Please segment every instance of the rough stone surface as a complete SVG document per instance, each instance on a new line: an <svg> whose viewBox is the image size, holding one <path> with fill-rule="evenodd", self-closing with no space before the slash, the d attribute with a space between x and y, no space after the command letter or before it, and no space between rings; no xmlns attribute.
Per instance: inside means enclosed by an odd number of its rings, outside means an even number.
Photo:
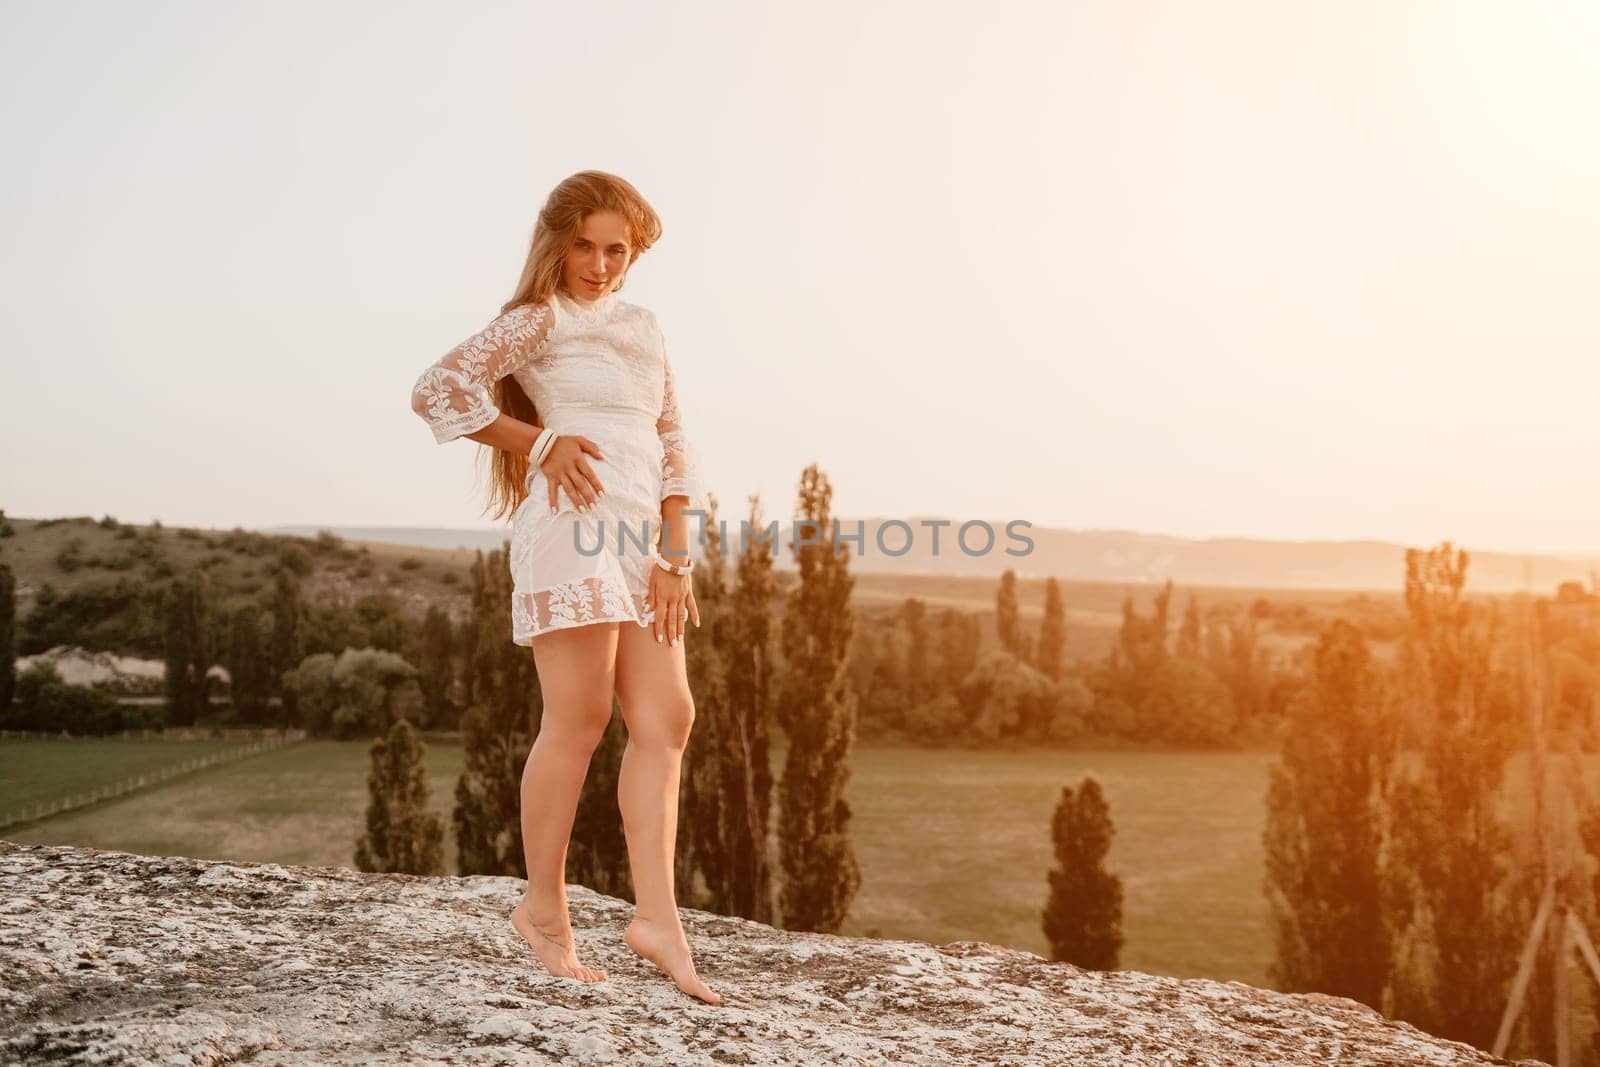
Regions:
<svg viewBox="0 0 1600 1067"><path fill-rule="evenodd" d="M506 918L524 883L513 878L371 875L348 869L217 862L0 841L0 1059L8 1063L209 1064L836 1063L979 1063L1105 1065L1453 1065L1507 1063L1463 1044L1440 1040L1341 997L1278 994L1238 983L1156 977L1133 971L1095 972L970 940L945 945L786 932L751 921L683 910L701 976L726 999L716 1008L684 995L622 942L631 904L569 885L570 906L581 955L609 975L595 986L548 976Z"/></svg>

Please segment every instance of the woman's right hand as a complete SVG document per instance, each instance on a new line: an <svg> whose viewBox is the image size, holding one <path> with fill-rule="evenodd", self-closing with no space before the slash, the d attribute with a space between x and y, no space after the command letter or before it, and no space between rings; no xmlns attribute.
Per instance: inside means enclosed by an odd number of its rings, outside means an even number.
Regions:
<svg viewBox="0 0 1600 1067"><path fill-rule="evenodd" d="M569 497L581 511L593 507L605 488L586 457L586 453L600 460L604 459L598 445L590 439L581 435L559 435L540 467L547 479L551 512L557 512L558 489L565 488Z"/></svg>

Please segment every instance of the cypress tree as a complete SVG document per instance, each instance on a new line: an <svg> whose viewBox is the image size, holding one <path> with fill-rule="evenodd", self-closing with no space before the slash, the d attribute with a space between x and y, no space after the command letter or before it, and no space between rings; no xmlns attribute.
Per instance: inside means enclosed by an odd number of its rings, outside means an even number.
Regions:
<svg viewBox="0 0 1600 1067"><path fill-rule="evenodd" d="M294 701L294 694L283 685L283 676L297 667L305 656L305 608L299 576L287 566L275 570L272 605L272 636L271 659L273 675L273 690L280 698L283 708L283 726L298 724L298 715Z"/></svg>
<svg viewBox="0 0 1600 1067"><path fill-rule="evenodd" d="M1268 971L1274 988L1287 992L1319 992L1356 999L1380 1011L1389 953L1380 892L1381 810L1379 806L1386 770L1393 761L1397 732L1382 683L1361 631L1342 619L1331 624L1318 639L1312 677L1292 707L1281 754L1269 768L1267 827L1263 835L1267 869L1266 893L1273 920L1275 957Z"/></svg>
<svg viewBox="0 0 1600 1067"><path fill-rule="evenodd" d="M1592 879L1588 857L1600 853L1600 810L1587 784L1582 739L1593 722L1584 711L1600 711L1600 692L1562 684L1559 663L1571 655L1593 662L1600 645L1600 601L1563 603L1559 590L1556 599L1526 602L1515 640L1520 649L1511 653L1515 685L1526 711L1528 770L1515 793L1523 803L1515 804L1511 891L1522 904L1520 938L1528 938L1545 892L1550 891L1552 906L1537 949L1532 973L1519 1005L1506 1056L1521 1055L1550 1063L1561 1063L1559 1024L1571 1027L1580 1001L1570 977L1575 945L1564 937L1567 916L1577 919L1591 940L1597 928ZM1600 1034L1592 1033L1588 1043L1571 1061L1582 1063L1600 1062ZM1588 997L1591 1021L1600 1007Z"/></svg>
<svg viewBox="0 0 1600 1067"><path fill-rule="evenodd" d="M358 869L370 872L391 872L418 875L443 874L443 826L441 820L428 810L429 790L426 777L425 746L407 720L398 718L385 737L372 742L366 832L358 841L355 858Z"/></svg>
<svg viewBox="0 0 1600 1067"><path fill-rule="evenodd" d="M701 866L711 895L710 909L771 924L774 918L772 870L767 858L774 781L769 763L771 700L773 667L771 641L774 625L773 539L763 535L758 497L750 497L749 536L742 536L737 559L737 583L723 604L713 633L722 653L725 694L709 734L717 793L714 845L706 845L707 862Z"/></svg>
<svg viewBox="0 0 1600 1067"><path fill-rule="evenodd" d="M460 724L457 710L449 699L454 679L454 659L453 655L454 631L449 615L436 604L429 607L424 620L419 665L419 686L422 696L424 722L433 729L454 729Z"/></svg>
<svg viewBox="0 0 1600 1067"><path fill-rule="evenodd" d="M1198 660L1202 658L1202 645L1201 620L1196 596L1191 592L1177 638L1176 655L1181 658Z"/></svg>
<svg viewBox="0 0 1600 1067"><path fill-rule="evenodd" d="M457 783L452 820L458 847L459 874L466 875L503 875L526 879L521 833L520 800L521 777L542 710L534 658L528 648L515 644L510 637L511 579L508 566L509 540L479 559L474 567L474 613L470 626L474 634L473 690L476 698L463 718L464 769Z"/></svg>
<svg viewBox="0 0 1600 1067"><path fill-rule="evenodd" d="M1123 889L1120 878L1107 871L1104 865L1114 832L1108 806L1097 780L1087 776L1076 791L1064 785L1052 818L1052 837L1056 864L1048 874L1049 892L1042 918L1043 931L1051 946L1051 959L1094 970L1116 969L1123 941L1122 926Z"/></svg>
<svg viewBox="0 0 1600 1067"><path fill-rule="evenodd" d="M1008 568L1002 573L996 595L996 631L1001 649L1021 657L1021 627L1015 570Z"/></svg>
<svg viewBox="0 0 1600 1067"><path fill-rule="evenodd" d="M1045 601L1038 641L1037 669L1053 680L1059 680L1062 675L1066 633L1063 601L1058 580L1052 576L1047 579L1045 590Z"/></svg>
<svg viewBox="0 0 1600 1067"><path fill-rule="evenodd" d="M686 669L697 717L682 758L679 791L681 813L679 846L674 850L675 884L692 898L705 904L715 895L710 887L727 878L728 850L722 829L729 800L726 784L726 757L731 729L726 660L735 636L729 613L733 604L725 580L726 562L722 539L718 531L718 503L713 493L708 500L702 549L693 574L693 589L702 624L685 643ZM706 895L698 892L696 873L706 882Z"/></svg>
<svg viewBox="0 0 1600 1067"><path fill-rule="evenodd" d="M1174 584L1169 579L1154 600L1154 610L1149 617L1141 616L1136 609L1131 594L1125 597L1122 607L1123 618L1116 644L1108 655L1106 671L1111 695L1123 700L1142 720L1159 670L1167 659L1168 610ZM1142 737L1159 737L1161 724L1143 720L1137 728Z"/></svg>
<svg viewBox="0 0 1600 1067"><path fill-rule="evenodd" d="M1410 728L1420 759L1404 761L1390 779L1388 832L1394 861L1385 868L1385 911L1395 924L1390 988L1386 992L1386 1013L1439 1036L1485 1048L1492 1044L1527 921L1501 890L1502 869L1513 842L1496 800L1512 744L1511 707L1494 679L1491 657L1499 631L1497 612L1478 610L1462 597L1469 557L1446 542L1427 552L1407 549L1405 593L1409 624L1401 648Z"/></svg>
<svg viewBox="0 0 1600 1067"><path fill-rule="evenodd" d="M488 594L489 583L484 553L479 549L469 570L471 594L471 621L459 631L456 651L459 662L459 674L463 689L464 708L477 703L477 667L480 639L504 640L504 631L499 631L479 625L477 620L483 617L485 607L482 602Z"/></svg>
<svg viewBox="0 0 1600 1067"><path fill-rule="evenodd" d="M274 683L272 656L268 640L263 634L261 610L252 602L241 606L232 614L225 665L229 672L231 697L240 722L257 723L264 721L267 701Z"/></svg>
<svg viewBox="0 0 1600 1067"><path fill-rule="evenodd" d="M859 867L848 833L850 807L844 795L855 732L856 702L847 684L846 657L854 627L848 547L838 544L830 515L831 485L815 463L802 473L796 510L798 530L793 546L800 578L788 597L780 634L785 668L777 712L789 743L779 795L780 853L784 877L779 906L787 929L837 932L860 885Z"/></svg>
<svg viewBox="0 0 1600 1067"><path fill-rule="evenodd" d="M167 589L164 637L165 685L168 702L168 723L180 726L194 725L209 707L209 668L212 661L211 650L212 637L209 627L209 586L205 572L199 571L175 580Z"/></svg>

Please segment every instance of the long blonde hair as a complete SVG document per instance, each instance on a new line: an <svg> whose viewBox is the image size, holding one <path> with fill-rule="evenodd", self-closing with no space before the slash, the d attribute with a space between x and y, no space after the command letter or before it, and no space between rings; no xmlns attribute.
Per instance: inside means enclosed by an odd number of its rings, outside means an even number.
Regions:
<svg viewBox="0 0 1600 1067"><path fill-rule="evenodd" d="M660 238L663 228L658 214L629 182L611 173L587 169L567 177L552 190L539 213L522 273L513 296L500 308L502 313L518 306L546 301L562 286L563 264L587 217L598 210L617 211L624 218L631 246L629 264L613 289L621 290L633 263ZM490 447L491 459L489 507L497 519L510 516L527 495L525 484L530 465L528 457ZM521 421L538 424L538 413L532 400L511 376L504 377L494 386L494 401L502 412Z"/></svg>

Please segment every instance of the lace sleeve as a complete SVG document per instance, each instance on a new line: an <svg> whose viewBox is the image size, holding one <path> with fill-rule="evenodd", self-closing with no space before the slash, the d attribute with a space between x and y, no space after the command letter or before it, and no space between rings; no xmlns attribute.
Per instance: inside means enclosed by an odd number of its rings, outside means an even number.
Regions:
<svg viewBox="0 0 1600 1067"><path fill-rule="evenodd" d="M538 356L549 336L552 316L546 303L523 304L505 311L480 332L462 342L421 373L412 389L412 409L430 425L436 442L444 443L477 431L493 423L500 413L492 398L491 386Z"/></svg>
<svg viewBox="0 0 1600 1067"><path fill-rule="evenodd" d="M661 349L664 372L663 405L657 424L657 431L663 445L664 459L661 499L676 495L689 497L688 508L705 509L707 502L698 451L683 429L671 364L666 355L664 340L657 325L656 332Z"/></svg>

